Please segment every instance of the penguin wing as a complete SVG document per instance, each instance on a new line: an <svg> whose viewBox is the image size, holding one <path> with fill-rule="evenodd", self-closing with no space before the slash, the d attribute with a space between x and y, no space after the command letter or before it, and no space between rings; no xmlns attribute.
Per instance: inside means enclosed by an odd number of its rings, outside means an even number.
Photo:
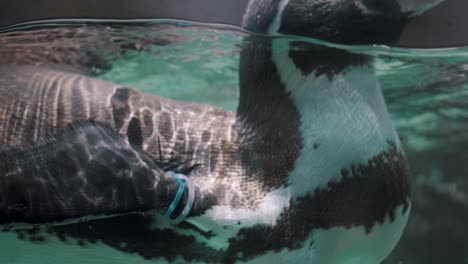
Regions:
<svg viewBox="0 0 468 264"><path fill-rule="evenodd" d="M167 207L178 187L177 181L163 172L142 152L132 147L125 138L106 127L92 122L80 122L68 126L55 136L25 149L17 148L0 151L0 225L7 227L20 227L24 225L57 225L124 214L160 210Z"/></svg>

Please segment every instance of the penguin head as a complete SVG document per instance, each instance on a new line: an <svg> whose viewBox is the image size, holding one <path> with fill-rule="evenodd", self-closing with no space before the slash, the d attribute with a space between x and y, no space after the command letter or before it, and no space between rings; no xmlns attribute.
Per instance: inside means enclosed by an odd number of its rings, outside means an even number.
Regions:
<svg viewBox="0 0 468 264"><path fill-rule="evenodd" d="M341 44L391 44L398 38L399 34L408 20L408 15L402 11L401 7L397 0L251 0L244 17L243 25L246 29L257 33L272 34L283 34L309 37Z"/></svg>

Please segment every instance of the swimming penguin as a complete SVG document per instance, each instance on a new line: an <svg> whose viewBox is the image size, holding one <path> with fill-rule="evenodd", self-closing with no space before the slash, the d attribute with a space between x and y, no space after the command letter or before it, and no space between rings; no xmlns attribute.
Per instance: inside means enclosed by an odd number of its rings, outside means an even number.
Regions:
<svg viewBox="0 0 468 264"><path fill-rule="evenodd" d="M42 61L40 66L26 65L4 65L0 67L0 158L3 164L0 176L0 187L6 194L0 195L0 224L11 225L20 238L45 243L53 236L65 241L77 240L79 245L89 247L103 245L161 263L355 263L372 264L381 262L397 243L407 222L411 206L409 172L405 156L388 114L373 68L371 56L305 42L298 38L277 37L269 38L251 34L242 47L240 66L240 98L238 112L232 113L207 105L177 101L140 93L134 89L74 72L57 69ZM249 3L243 22L245 29L260 33L311 37L341 44L387 44L394 40L407 20L395 1L352 1L256 0ZM14 227L18 223L51 226L45 230L36 228L25 231ZM178 225L168 225L163 216L173 220L182 214L184 221Z"/></svg>

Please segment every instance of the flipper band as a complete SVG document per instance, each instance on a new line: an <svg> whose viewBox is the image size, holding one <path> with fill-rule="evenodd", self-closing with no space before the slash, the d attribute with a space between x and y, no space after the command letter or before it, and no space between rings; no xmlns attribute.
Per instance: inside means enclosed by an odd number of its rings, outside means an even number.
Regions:
<svg viewBox="0 0 468 264"><path fill-rule="evenodd" d="M179 188L174 199L170 205L167 210L163 215L163 218L166 218L169 222L173 224L177 224L183 221L190 212L193 205L195 193L193 182L190 178L185 176L185 175L168 172L173 175L179 183ZM187 201L185 206L180 215L173 219L170 217L176 208L180 201L182 197L185 190L187 184L188 196Z"/></svg>

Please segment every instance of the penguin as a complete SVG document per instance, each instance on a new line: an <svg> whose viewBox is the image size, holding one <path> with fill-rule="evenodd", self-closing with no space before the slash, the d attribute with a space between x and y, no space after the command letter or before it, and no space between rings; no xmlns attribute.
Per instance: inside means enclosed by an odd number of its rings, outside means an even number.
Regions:
<svg viewBox="0 0 468 264"><path fill-rule="evenodd" d="M177 101L142 93L134 89L76 72L49 66L43 61L37 65L0 65L0 158L5 164L0 172L2 186L0 223L9 224L21 239L44 243L53 235L64 241L76 240L80 246L89 247L99 244L158 263L356 263L371 264L381 262L391 251L401 237L411 209L410 175L405 154L388 114L373 68L372 55L357 54L335 47L316 44L293 36L314 38L343 45L392 44L408 19L396 1L274 0L251 0L248 5L242 26L253 33L243 41L239 68L240 94L238 111L230 112L204 104ZM168 224L163 217L168 211L169 220L183 216L179 225ZM17 221L35 226L29 230L15 228ZM10 175L18 177L12 183Z"/></svg>

